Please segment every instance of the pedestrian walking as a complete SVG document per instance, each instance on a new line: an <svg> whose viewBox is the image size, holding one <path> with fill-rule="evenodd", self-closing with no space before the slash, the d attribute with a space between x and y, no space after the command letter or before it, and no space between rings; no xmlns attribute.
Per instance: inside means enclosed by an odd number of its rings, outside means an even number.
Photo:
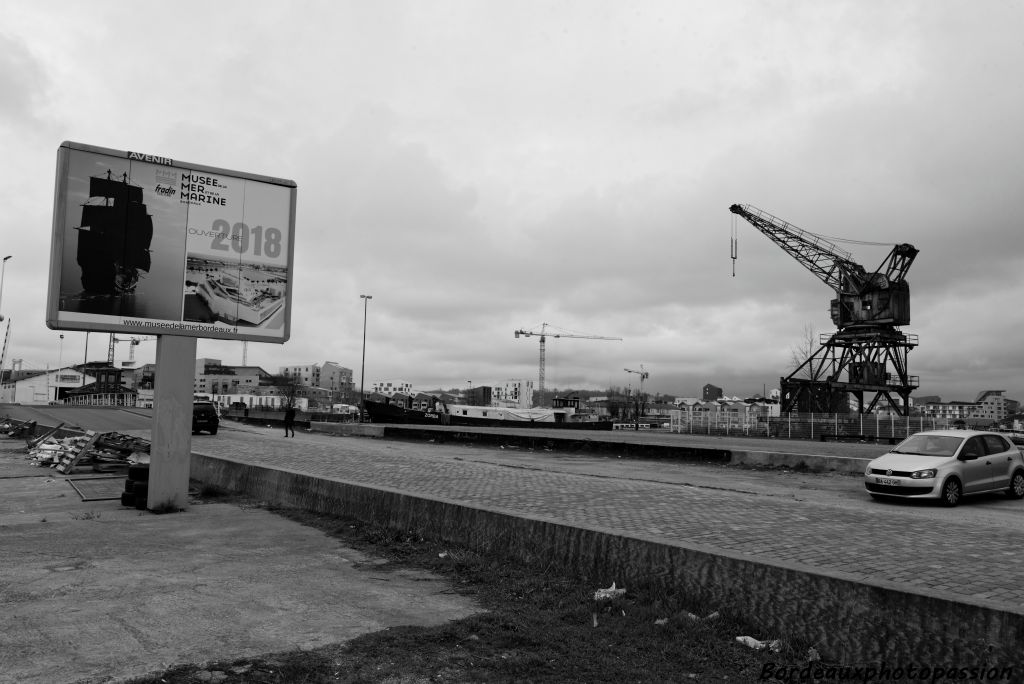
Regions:
<svg viewBox="0 0 1024 684"><path fill-rule="evenodd" d="M294 437L294 423L296 411L294 407L290 404L286 407L284 419L285 437L289 436Z"/></svg>

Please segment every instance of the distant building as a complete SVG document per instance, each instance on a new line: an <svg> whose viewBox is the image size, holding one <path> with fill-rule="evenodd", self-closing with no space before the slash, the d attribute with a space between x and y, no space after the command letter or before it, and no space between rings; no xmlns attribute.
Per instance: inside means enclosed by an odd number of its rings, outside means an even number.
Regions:
<svg viewBox="0 0 1024 684"><path fill-rule="evenodd" d="M919 411L924 417L944 419L954 422L960 421L966 424L987 425L1005 421L1020 410L1020 402L1003 396L1004 390L988 390L980 392L974 402L954 401L947 402L935 401L922 402L922 399L938 399L938 397L924 397L916 401Z"/></svg>
<svg viewBox="0 0 1024 684"><path fill-rule="evenodd" d="M501 386L494 387L492 394L492 405L501 406L512 408L533 408L533 394L534 386L532 380L510 379Z"/></svg>
<svg viewBox="0 0 1024 684"><path fill-rule="evenodd" d="M402 381L388 381L386 382L376 382L372 384L369 391L373 393L388 397L400 392L407 397L411 397L412 393L412 384Z"/></svg>
<svg viewBox="0 0 1024 684"><path fill-rule="evenodd" d="M723 395L723 389L710 384L705 384L702 389L702 401L714 401L720 399Z"/></svg>
<svg viewBox="0 0 1024 684"><path fill-rule="evenodd" d="M96 378L92 375L83 375L76 367L65 367L59 369L39 371L27 371L19 372L17 379L6 380L0 387L0 403L17 403L27 405L46 405L52 402L63 401L71 390L80 389L84 384L89 385L95 382Z"/></svg>
<svg viewBox="0 0 1024 684"><path fill-rule="evenodd" d="M289 403L299 411L310 411L310 403L307 397L294 396L290 398L284 394L220 394L210 397L222 410L235 409L240 409L247 412L254 411L283 411Z"/></svg>
<svg viewBox="0 0 1024 684"><path fill-rule="evenodd" d="M136 390L126 388L122 383L122 369L108 367L96 367L92 371L95 376L95 381L76 388L68 389L63 399L63 404L101 406L136 406L137 396Z"/></svg>
<svg viewBox="0 0 1024 684"><path fill-rule="evenodd" d="M351 403L355 401L353 370L331 361L325 361L321 367L320 374L320 387L330 390L335 401L347 402Z"/></svg>
<svg viewBox="0 0 1024 684"><path fill-rule="evenodd" d="M937 401L939 402L918 403L919 414L927 418L944 419L950 422L959 421L965 421L973 415L978 407L977 403L956 401L946 402Z"/></svg>
<svg viewBox="0 0 1024 684"><path fill-rule="evenodd" d="M1011 415L1019 411L1020 402L1004 397L1003 393L1007 390L987 390L980 393L975 401L977 407L972 417L977 419L996 422L1005 420Z"/></svg>
<svg viewBox="0 0 1024 684"><path fill-rule="evenodd" d="M705 401L692 398L678 398L667 413L675 424L687 424L718 425L727 424L746 425L755 425L767 418L777 418L780 414L780 406L778 402L762 398L745 400L734 398Z"/></svg>
<svg viewBox="0 0 1024 684"><path fill-rule="evenodd" d="M491 386L476 386L467 390L464 395L466 404L480 406L491 406L492 402L493 392Z"/></svg>
<svg viewBox="0 0 1024 684"><path fill-rule="evenodd" d="M194 393L216 395L249 394L258 393L260 387L265 385L270 381L271 375L258 366L224 366L219 359L202 358L196 360L196 374L194 378ZM144 366L137 370L145 375L148 367ZM140 382L138 387L145 387L145 382Z"/></svg>
<svg viewBox="0 0 1024 684"><path fill-rule="evenodd" d="M311 387L316 387L320 386L320 368L318 364L314 363L306 363L299 365L283 366L279 367L279 375L287 377L291 380L300 385Z"/></svg>
<svg viewBox="0 0 1024 684"><path fill-rule="evenodd" d="M322 364L312 363L284 366L279 367L279 374L304 387L322 389L328 392L332 398L330 403L355 401L354 393L353 370L331 361L327 361Z"/></svg>

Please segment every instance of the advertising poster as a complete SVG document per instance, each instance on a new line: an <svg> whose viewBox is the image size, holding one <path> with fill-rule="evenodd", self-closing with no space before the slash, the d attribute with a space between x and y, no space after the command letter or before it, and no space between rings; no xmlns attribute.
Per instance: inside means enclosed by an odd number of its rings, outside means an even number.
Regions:
<svg viewBox="0 0 1024 684"><path fill-rule="evenodd" d="M47 323L51 328L159 335L163 334L284 343L289 337L296 186L294 182L181 162L165 157L64 143L59 148Z"/></svg>

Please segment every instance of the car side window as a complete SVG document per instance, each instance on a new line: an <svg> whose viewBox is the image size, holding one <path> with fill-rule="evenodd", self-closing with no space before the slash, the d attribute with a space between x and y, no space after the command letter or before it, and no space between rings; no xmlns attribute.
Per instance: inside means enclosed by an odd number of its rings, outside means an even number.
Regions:
<svg viewBox="0 0 1024 684"><path fill-rule="evenodd" d="M961 452L961 456L967 456L980 457L984 455L985 451L980 437L974 437L966 442Z"/></svg>
<svg viewBox="0 0 1024 684"><path fill-rule="evenodd" d="M1011 448L1001 436L995 435L985 435L984 438L986 447L989 454L1001 453L1010 450Z"/></svg>

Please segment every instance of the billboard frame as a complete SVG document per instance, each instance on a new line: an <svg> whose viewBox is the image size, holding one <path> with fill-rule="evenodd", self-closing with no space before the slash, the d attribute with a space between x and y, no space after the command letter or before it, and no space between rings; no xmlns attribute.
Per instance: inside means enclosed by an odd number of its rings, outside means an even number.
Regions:
<svg viewBox="0 0 1024 684"><path fill-rule="evenodd" d="M57 157L46 323L50 329L142 335L171 335L188 337L283 344L290 338L293 288L297 185L293 180L183 161L164 156L64 141L59 147ZM250 244L245 222L232 224L229 220L217 220L223 233L210 232L219 229L207 227L201 235L221 241L224 252L224 272L236 268L235 284L239 285L243 278L243 271L278 274L264 276L272 283L283 283L283 301L265 320L252 325L236 310L234 318L201 321L186 317L185 309L187 272L194 255L190 253L190 233L200 234L188 224L194 204L183 196L174 200L152 195L150 201L161 202L185 217L180 226L176 221L157 227L166 234L165 241L180 240L180 264L173 266L181 271L181 302L177 316L150 317L145 313L122 314L119 301L124 301L124 294L94 295L90 299L110 302L111 311L96 313L81 309L62 308L62 302L67 299L69 269L79 268L84 282L85 274L79 250L79 267L67 262L75 231L91 231L89 226L75 227L69 226L71 203L69 196L72 160L87 159L89 154L98 159L108 157L131 169L133 164L138 164L140 171L163 170L173 178L204 176L216 187L220 178L225 193L237 204L237 199L226 188L241 183L241 207L231 210L244 212L249 196L244 192L250 187L263 192L251 192L253 204L265 203L286 227L268 229L284 235L287 245L270 260L269 252L263 258L264 263L244 262L239 253L239 244ZM143 197L143 188L125 173L122 187L136 198ZM179 256L175 247L160 257L173 264ZM101 177L96 183L117 185L108 169L106 182ZM169 295L154 284L153 288L162 292L165 299L173 303L173 286ZM147 241L145 272L149 270L150 249ZM128 229L122 226L121 244L126 244ZM120 200L107 198L104 205L117 204ZM85 179L76 177L74 182L93 181L96 177ZM195 259L200 265L211 266L201 263L204 255L200 254ZM241 224L243 235L236 234ZM142 204L142 213L146 214L146 205ZM255 221L261 220L257 210ZM274 325L263 325L270 320Z"/></svg>

